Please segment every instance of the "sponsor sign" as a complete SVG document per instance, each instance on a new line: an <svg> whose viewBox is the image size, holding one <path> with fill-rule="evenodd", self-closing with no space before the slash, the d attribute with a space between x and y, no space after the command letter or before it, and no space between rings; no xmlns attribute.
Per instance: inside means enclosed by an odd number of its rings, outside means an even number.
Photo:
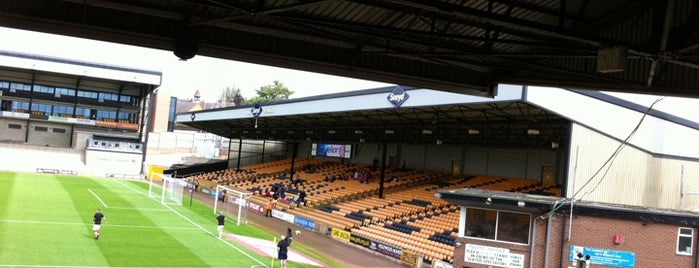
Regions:
<svg viewBox="0 0 699 268"><path fill-rule="evenodd" d="M98 121L97 121L95 121L95 125L97 126L110 127L117 127L117 122Z"/></svg>
<svg viewBox="0 0 699 268"><path fill-rule="evenodd" d="M352 234L351 234L349 242L354 244L359 245L366 248L371 248L372 243L371 240L365 238Z"/></svg>
<svg viewBox="0 0 699 268"><path fill-rule="evenodd" d="M299 216L295 216L294 219L294 224L300 226L309 230L313 230L314 228L314 221L309 219L304 218Z"/></svg>
<svg viewBox="0 0 699 268"><path fill-rule="evenodd" d="M94 125L96 124L94 120L79 118L77 118L75 123L77 124L88 125Z"/></svg>
<svg viewBox="0 0 699 268"><path fill-rule="evenodd" d="M288 222L293 223L294 221L294 215L281 211L276 210L272 210L272 217L278 218Z"/></svg>
<svg viewBox="0 0 699 268"><path fill-rule="evenodd" d="M509 249L470 244L465 244L465 262L476 263L498 267L517 268L523 268L524 266L523 260L525 255L521 254L510 253Z"/></svg>
<svg viewBox="0 0 699 268"><path fill-rule="evenodd" d="M372 241L372 244L371 249L372 249L387 256L392 257L398 259L400 259L401 255L401 249L396 248L382 243Z"/></svg>
<svg viewBox="0 0 699 268"><path fill-rule="evenodd" d="M241 206L247 206L247 200L233 196L231 196L229 200L229 202L233 204L237 204Z"/></svg>
<svg viewBox="0 0 699 268"><path fill-rule="evenodd" d="M577 253L581 253L584 255L590 255L589 263L592 264L611 267L634 267L635 263L635 253L631 252L619 251L584 247L574 246L570 246L569 251L569 261L577 260Z"/></svg>
<svg viewBox="0 0 699 268"><path fill-rule="evenodd" d="M332 228L331 232L331 236L336 239L341 240L346 242L350 242L350 239L351 233L347 231L340 229L336 228Z"/></svg>
<svg viewBox="0 0 699 268"><path fill-rule="evenodd" d="M201 192L207 194L211 194L211 192L209 188L202 187L201 190Z"/></svg>
<svg viewBox="0 0 699 268"><path fill-rule="evenodd" d="M412 267L417 267L418 262L419 260L419 256L415 253L406 251L402 251L400 259L403 263L407 264Z"/></svg>
<svg viewBox="0 0 699 268"><path fill-rule="evenodd" d="M77 175L78 173L76 171L70 170L50 169L44 168L37 168L36 172L38 173L57 174L62 174Z"/></svg>
<svg viewBox="0 0 699 268"><path fill-rule="evenodd" d="M435 260L434 259L432 268L453 268L453 265L449 263L439 260Z"/></svg>
<svg viewBox="0 0 699 268"><path fill-rule="evenodd" d="M346 156L345 151L345 145L337 144L318 144L316 148L315 155L319 156L338 157L344 157Z"/></svg>
<svg viewBox="0 0 699 268"><path fill-rule="evenodd" d="M117 125L118 128L123 128L128 129L137 130L139 126L137 125L139 124L127 123L122 123L118 122Z"/></svg>
<svg viewBox="0 0 699 268"><path fill-rule="evenodd" d="M5 117L11 117L18 118L27 119L31 116L27 113L13 112L6 111L2 111L2 116Z"/></svg>
<svg viewBox="0 0 699 268"><path fill-rule="evenodd" d="M262 214L264 213L264 209L263 206L256 204L252 202L248 202L247 206L248 206L249 209L253 211L257 211L257 212Z"/></svg>
<svg viewBox="0 0 699 268"><path fill-rule="evenodd" d="M398 108L404 103L408 100L409 96L407 92L400 86L396 86L387 97L387 100L392 104L393 104L394 108Z"/></svg>

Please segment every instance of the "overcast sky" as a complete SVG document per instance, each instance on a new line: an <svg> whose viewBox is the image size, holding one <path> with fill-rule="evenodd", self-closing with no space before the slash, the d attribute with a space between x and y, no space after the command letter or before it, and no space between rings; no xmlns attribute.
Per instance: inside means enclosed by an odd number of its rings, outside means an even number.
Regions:
<svg viewBox="0 0 699 268"><path fill-rule="evenodd" d="M198 88L206 101L216 101L225 87L238 87L245 98L256 96L255 90L265 85L273 84L274 79L279 81L296 93L290 97L295 98L332 93L373 88L392 85L384 83L334 76L213 58L198 55L187 61L180 61L172 52L91 40L0 27L0 35L4 41L0 43L0 49L4 50L22 52L122 66L161 71L163 75L161 90L167 90L171 94L180 98L190 98Z"/></svg>

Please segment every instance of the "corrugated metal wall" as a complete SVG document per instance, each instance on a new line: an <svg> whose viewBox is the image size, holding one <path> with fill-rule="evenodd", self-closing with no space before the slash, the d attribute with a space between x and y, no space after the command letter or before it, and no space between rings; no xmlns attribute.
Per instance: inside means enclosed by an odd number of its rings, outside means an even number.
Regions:
<svg viewBox="0 0 699 268"><path fill-rule="evenodd" d="M661 157L656 157L646 152L630 146L625 146L613 159L609 160L622 142L577 124L573 124L571 144L571 152L566 196L591 201L662 208L678 209L680 205L680 185L684 176L685 191L692 192L699 192L699 162ZM699 195L684 197L684 209L692 209L699 208ZM684 175L681 174L684 165Z"/></svg>

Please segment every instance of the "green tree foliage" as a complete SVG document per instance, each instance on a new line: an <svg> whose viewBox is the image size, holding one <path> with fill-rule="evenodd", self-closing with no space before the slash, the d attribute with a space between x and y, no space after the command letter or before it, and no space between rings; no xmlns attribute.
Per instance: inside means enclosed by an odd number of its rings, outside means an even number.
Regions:
<svg viewBox="0 0 699 268"><path fill-rule="evenodd" d="M257 96L251 98L244 102L247 104L266 103L282 100L287 100L294 92L290 90L280 82L277 80L275 80L272 85L267 85L260 87L260 89L256 90Z"/></svg>
<svg viewBox="0 0 699 268"><path fill-rule="evenodd" d="M245 102L245 98L242 95L240 89L236 87L225 87L227 88L223 89L220 97L218 101L220 102L229 103L233 102L237 107Z"/></svg>

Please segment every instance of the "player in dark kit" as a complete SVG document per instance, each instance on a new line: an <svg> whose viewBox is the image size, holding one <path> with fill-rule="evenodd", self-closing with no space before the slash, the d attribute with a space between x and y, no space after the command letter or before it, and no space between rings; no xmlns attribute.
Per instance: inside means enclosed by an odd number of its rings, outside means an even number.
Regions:
<svg viewBox="0 0 699 268"><path fill-rule="evenodd" d="M221 238L222 236L223 231L225 223L225 217L222 212L219 212L219 214L216 218L218 223L217 229L218 233L218 237Z"/></svg>
<svg viewBox="0 0 699 268"><path fill-rule="evenodd" d="M105 224L107 222L106 218L99 208L98 208L95 213L93 217L93 221L94 225L93 224L94 239L99 239L100 230L101 228L101 224L104 219Z"/></svg>

